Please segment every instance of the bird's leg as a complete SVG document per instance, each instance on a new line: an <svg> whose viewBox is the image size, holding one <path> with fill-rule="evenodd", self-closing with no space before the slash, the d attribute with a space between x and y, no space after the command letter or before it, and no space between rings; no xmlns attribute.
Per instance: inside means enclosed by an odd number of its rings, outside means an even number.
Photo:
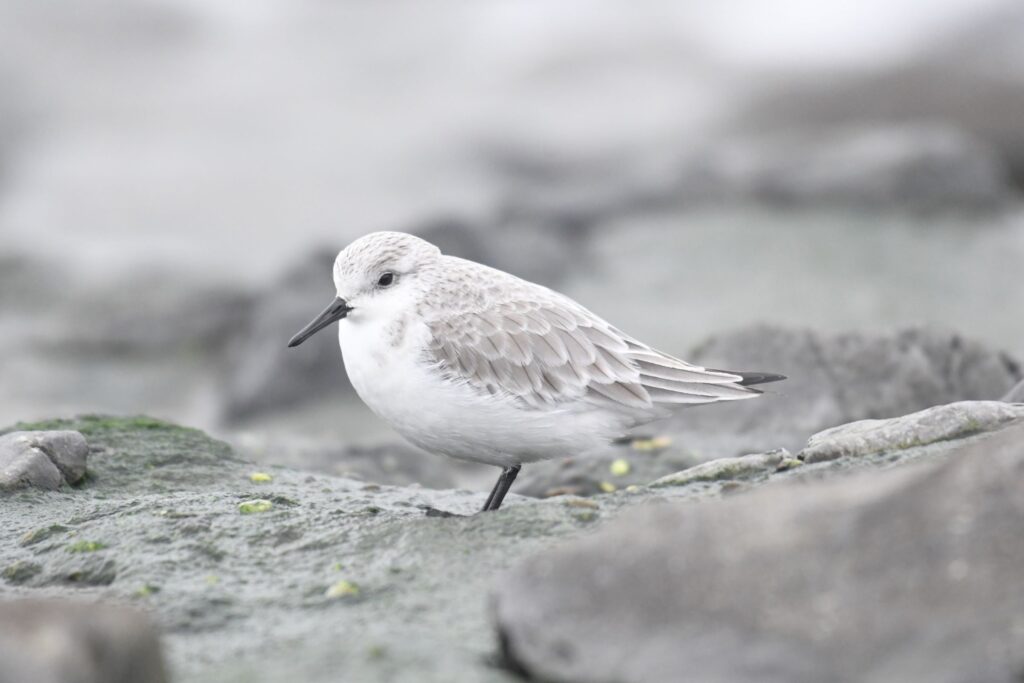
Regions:
<svg viewBox="0 0 1024 683"><path fill-rule="evenodd" d="M490 506L496 495L505 475L506 468L503 468L502 472L492 489L481 511L486 511L490 509Z"/></svg>
<svg viewBox="0 0 1024 683"><path fill-rule="evenodd" d="M481 511L497 510L502 503L504 498L521 469L520 465L509 466L504 468L485 504Z"/></svg>

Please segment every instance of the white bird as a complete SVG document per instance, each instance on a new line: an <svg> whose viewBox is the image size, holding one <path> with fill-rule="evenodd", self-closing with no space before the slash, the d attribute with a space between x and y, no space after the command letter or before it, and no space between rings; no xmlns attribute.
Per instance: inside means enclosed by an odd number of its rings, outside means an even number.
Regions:
<svg viewBox="0 0 1024 683"><path fill-rule="evenodd" d="M445 254L423 239L402 232L376 232L358 239L339 253L332 270L337 297L320 315L291 339L288 346L295 347L319 330L339 320L339 340L348 377L362 400L406 439L429 452L502 467L501 474L482 510L497 510L522 465L561 454L586 451L620 437L631 428L666 416L679 407L757 397L761 392L746 386L783 379L782 375L722 371L703 368L664 354L624 333L567 296L496 269Z"/></svg>

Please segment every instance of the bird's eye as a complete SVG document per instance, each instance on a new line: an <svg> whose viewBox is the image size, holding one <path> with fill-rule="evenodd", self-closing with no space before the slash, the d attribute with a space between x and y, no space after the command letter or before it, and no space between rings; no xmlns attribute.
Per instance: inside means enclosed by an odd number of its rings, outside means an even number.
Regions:
<svg viewBox="0 0 1024 683"><path fill-rule="evenodd" d="M378 280L378 286L383 287L387 287L393 284L395 278L394 274L390 272L385 272L387 273L382 274Z"/></svg>

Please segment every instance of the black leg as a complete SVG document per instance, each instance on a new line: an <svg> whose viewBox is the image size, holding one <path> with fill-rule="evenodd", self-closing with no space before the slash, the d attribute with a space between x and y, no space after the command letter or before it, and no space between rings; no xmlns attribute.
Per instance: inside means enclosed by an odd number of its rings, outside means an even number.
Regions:
<svg viewBox="0 0 1024 683"><path fill-rule="evenodd" d="M497 510L502 503L504 498L522 467L518 465L504 468L484 506L481 511Z"/></svg>
<svg viewBox="0 0 1024 683"><path fill-rule="evenodd" d="M487 511L489 508L497 493L505 475L505 469L503 468L502 472L492 489L481 511Z"/></svg>

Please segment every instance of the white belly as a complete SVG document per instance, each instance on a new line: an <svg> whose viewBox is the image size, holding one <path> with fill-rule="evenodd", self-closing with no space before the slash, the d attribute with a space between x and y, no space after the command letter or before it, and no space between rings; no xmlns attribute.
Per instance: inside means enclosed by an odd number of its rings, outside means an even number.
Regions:
<svg viewBox="0 0 1024 683"><path fill-rule="evenodd" d="M397 346L381 326L342 321L339 327L339 339L348 376L361 399L409 441L428 451L468 460L503 466L578 454L598 446L619 435L625 426L619 416L588 406L573 406L549 410L525 409L509 399L483 395L466 385L447 380L422 358L427 329L411 326Z"/></svg>

